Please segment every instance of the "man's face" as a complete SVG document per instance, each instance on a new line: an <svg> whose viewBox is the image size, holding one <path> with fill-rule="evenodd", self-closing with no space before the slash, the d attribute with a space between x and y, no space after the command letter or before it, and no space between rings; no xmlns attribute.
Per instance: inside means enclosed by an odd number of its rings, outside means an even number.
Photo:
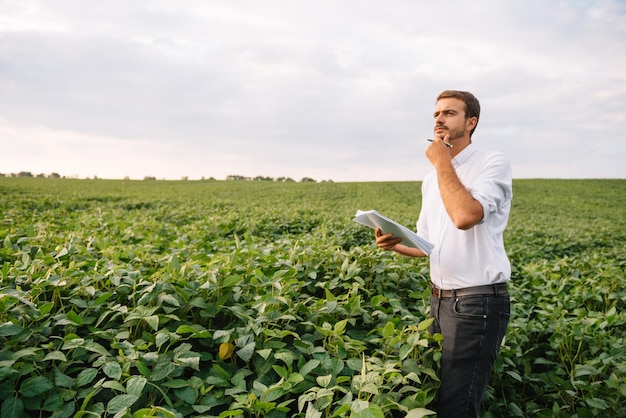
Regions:
<svg viewBox="0 0 626 418"><path fill-rule="evenodd" d="M434 115L434 132L435 136L442 139L446 134L450 135L449 141L463 137L468 127L468 121L465 117L465 104L462 100L454 98L444 98L437 101Z"/></svg>

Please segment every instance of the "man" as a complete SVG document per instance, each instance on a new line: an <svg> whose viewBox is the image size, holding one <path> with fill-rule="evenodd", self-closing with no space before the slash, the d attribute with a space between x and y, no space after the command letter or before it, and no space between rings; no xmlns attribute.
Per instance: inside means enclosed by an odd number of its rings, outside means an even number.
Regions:
<svg viewBox="0 0 626 418"><path fill-rule="evenodd" d="M479 120L480 108L478 100L469 92L447 90L438 95L434 115L434 139L426 151L426 156L435 169L422 180L422 207L417 223L418 234L435 245L430 257L431 316L435 319L429 331L444 335L440 375L441 383L438 394L437 411L439 418L479 417L481 402L509 320L510 304L507 285L511 272L510 264L504 249L503 232L507 224L512 198L512 178L510 164L501 153L480 150L472 142L471 138ZM376 242L380 248L411 257L426 257L422 251L402 244L401 239L376 229Z"/></svg>

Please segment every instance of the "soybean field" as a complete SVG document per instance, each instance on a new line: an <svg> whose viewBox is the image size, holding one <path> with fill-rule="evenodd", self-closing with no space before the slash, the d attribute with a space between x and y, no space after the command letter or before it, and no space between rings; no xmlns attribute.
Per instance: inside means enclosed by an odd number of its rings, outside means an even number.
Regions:
<svg viewBox="0 0 626 418"><path fill-rule="evenodd" d="M433 417L442 336L428 334L428 262L381 251L374 243L372 231L351 221L357 209L375 209L413 228L420 209L420 182L338 183L333 182L93 180L0 177L0 417ZM513 271L511 284L512 318L484 402L484 417L626 417L626 180L514 180L513 206L505 240Z"/></svg>

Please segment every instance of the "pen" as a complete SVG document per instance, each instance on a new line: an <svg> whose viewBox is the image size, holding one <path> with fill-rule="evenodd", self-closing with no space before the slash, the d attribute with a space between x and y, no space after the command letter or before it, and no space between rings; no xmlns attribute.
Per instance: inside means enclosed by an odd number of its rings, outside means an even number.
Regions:
<svg viewBox="0 0 626 418"><path fill-rule="evenodd" d="M453 148L453 145L449 143L444 142L445 145L450 148ZM432 142L434 142L434 139L427 139L427 141Z"/></svg>

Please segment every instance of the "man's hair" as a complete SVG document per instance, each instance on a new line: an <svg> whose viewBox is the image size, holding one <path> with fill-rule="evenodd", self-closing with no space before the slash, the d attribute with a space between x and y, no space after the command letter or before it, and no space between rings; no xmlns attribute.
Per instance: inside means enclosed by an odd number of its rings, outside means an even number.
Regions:
<svg viewBox="0 0 626 418"><path fill-rule="evenodd" d="M441 92L437 98L437 102L441 99L448 98L455 98L461 100L465 103L466 107L465 112L465 119L476 117L477 121L476 125L470 132L470 138L477 126L480 115L480 104L477 98L472 94L470 92L453 90L446 90Z"/></svg>

